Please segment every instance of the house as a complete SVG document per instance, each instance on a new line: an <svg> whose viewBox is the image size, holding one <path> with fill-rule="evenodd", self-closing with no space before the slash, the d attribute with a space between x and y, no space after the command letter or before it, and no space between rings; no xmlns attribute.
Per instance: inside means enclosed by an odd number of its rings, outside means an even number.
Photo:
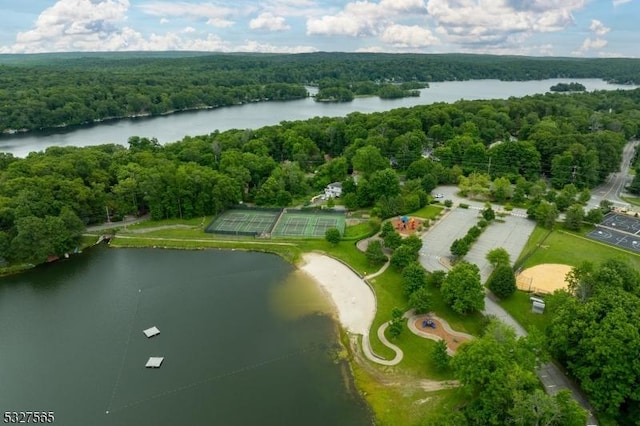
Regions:
<svg viewBox="0 0 640 426"><path fill-rule="evenodd" d="M335 182L328 185L327 186L324 191L324 197L325 199L334 198L340 197L342 194L342 183L340 182Z"/></svg>

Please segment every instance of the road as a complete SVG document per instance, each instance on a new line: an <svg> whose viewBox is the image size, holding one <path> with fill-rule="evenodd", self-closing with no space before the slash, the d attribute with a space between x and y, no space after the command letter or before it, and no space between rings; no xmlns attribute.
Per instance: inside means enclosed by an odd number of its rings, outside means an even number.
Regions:
<svg viewBox="0 0 640 426"><path fill-rule="evenodd" d="M598 207L601 200L606 199L612 202L619 207L630 207L630 205L620 197L628 183L630 182L631 178L629 174L636 147L640 141L638 140L631 140L624 147L620 171L615 173L610 174L605 183L597 187L592 190L592 197L589 203L589 208Z"/></svg>

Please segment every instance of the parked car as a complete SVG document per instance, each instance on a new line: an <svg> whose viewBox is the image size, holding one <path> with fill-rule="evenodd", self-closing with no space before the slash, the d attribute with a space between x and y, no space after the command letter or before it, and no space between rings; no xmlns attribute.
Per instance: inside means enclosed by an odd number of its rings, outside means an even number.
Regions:
<svg viewBox="0 0 640 426"><path fill-rule="evenodd" d="M445 196L441 193L438 193L434 195L434 198L439 199L439 198L443 198Z"/></svg>

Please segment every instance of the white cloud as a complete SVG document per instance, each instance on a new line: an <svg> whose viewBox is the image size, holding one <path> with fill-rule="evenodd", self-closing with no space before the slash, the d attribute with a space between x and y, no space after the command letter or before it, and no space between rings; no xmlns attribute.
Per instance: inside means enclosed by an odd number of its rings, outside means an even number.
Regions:
<svg viewBox="0 0 640 426"><path fill-rule="evenodd" d="M613 0L613 6L616 7L620 5L628 3L632 1L633 0Z"/></svg>
<svg viewBox="0 0 640 426"><path fill-rule="evenodd" d="M228 18L237 14L240 10L210 3L199 3L177 2L167 3L155 1L143 4L138 6L144 13L156 16L162 16L181 17L195 19L206 19L208 25L223 28L231 26L235 23Z"/></svg>
<svg viewBox="0 0 640 426"><path fill-rule="evenodd" d="M378 4L367 0L362 1L358 0L345 5L344 9L333 15L325 15L321 17L314 17L307 20L307 35L344 35L356 37L363 36L379 35L387 27L393 24L393 20L402 17L412 17L419 13L426 14L426 7L423 0L381 0Z"/></svg>
<svg viewBox="0 0 640 426"><path fill-rule="evenodd" d="M144 35L138 31L126 25L129 0L58 0L54 5L46 9L40 14L31 30L19 33L13 45L0 47L0 53L29 53L75 51L155 51L178 50L235 52L233 51L259 52L270 52L294 53L315 51L313 47L304 45L278 46L251 41L246 41L239 44L232 43L216 35L210 34L202 38L194 37L195 28L188 26L181 30L159 34Z"/></svg>
<svg viewBox="0 0 640 426"><path fill-rule="evenodd" d="M249 28L256 30L281 31L290 29L290 26L286 24L284 17L279 16L275 16L268 12L259 14L259 16L253 19L249 23Z"/></svg>
<svg viewBox="0 0 640 426"><path fill-rule="evenodd" d="M472 45L491 44L506 47L519 42L535 33L541 33L559 31L565 29L574 23L572 12L584 8L584 0L459 0L455 1L445 0L428 0L427 8L430 16L437 23L439 34L446 36L447 40L456 43Z"/></svg>
<svg viewBox="0 0 640 426"><path fill-rule="evenodd" d="M16 43L10 50L20 52L49 51L78 50L85 39L92 40L102 40L107 45L111 45L113 33L117 31L118 25L126 21L126 13L129 8L129 0L104 0L97 2L89 0L59 0L52 6L46 9L38 16L33 29L23 32L19 32L16 36Z"/></svg>
<svg viewBox="0 0 640 426"><path fill-rule="evenodd" d="M161 18L160 20L160 24L165 24L169 23L169 20L165 18Z"/></svg>
<svg viewBox="0 0 640 426"><path fill-rule="evenodd" d="M605 39L599 38L592 39L587 37L583 42L581 46L575 51L571 54L578 55L582 55L591 50L598 50L604 48L609 43Z"/></svg>
<svg viewBox="0 0 640 426"><path fill-rule="evenodd" d="M308 53L317 51L316 47L303 45L293 46L278 46L266 43L261 43L257 41L250 40L241 45L234 47L234 51L241 52L254 52L277 53Z"/></svg>
<svg viewBox="0 0 640 426"><path fill-rule="evenodd" d="M379 46L369 46L367 47L358 48L355 52L364 53L379 53L386 52L384 51L386 50Z"/></svg>
<svg viewBox="0 0 640 426"><path fill-rule="evenodd" d="M611 30L607 27L602 24L599 20L593 19L589 28L593 32L599 36L603 36Z"/></svg>
<svg viewBox="0 0 640 426"><path fill-rule="evenodd" d="M380 38L383 41L390 44L401 47L424 47L439 43L438 38L434 36L430 30L417 26L407 26L395 24L387 28L386 28Z"/></svg>

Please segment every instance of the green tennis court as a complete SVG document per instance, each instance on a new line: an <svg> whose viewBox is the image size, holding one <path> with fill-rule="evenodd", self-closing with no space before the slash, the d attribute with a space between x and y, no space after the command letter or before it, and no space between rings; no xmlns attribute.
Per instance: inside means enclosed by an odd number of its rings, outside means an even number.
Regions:
<svg viewBox="0 0 640 426"><path fill-rule="evenodd" d="M206 228L206 232L228 234L237 234L241 235L248 234L252 234L269 233L279 216L280 211L262 210L240 210L232 209L224 212L215 218Z"/></svg>
<svg viewBox="0 0 640 426"><path fill-rule="evenodd" d="M305 237L324 237L326 230L330 228L337 228L343 235L346 224L344 214L328 213L306 213L284 211L272 234L276 236Z"/></svg>

